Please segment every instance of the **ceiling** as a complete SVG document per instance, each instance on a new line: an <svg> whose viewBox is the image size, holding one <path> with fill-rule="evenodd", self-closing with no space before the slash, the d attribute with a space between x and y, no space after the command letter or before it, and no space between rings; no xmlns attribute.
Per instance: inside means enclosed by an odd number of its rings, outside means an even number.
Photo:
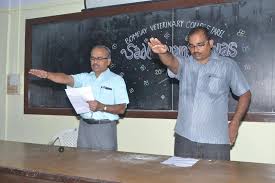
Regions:
<svg viewBox="0 0 275 183"><path fill-rule="evenodd" d="M54 1L55 3L59 1L63 1L64 3L64 0L0 0L0 9L13 8L22 7L27 6L33 4L46 3L50 1ZM121 4L131 3L147 1L152 1L150 0L86 0L87 9L88 8L95 7L112 5ZM83 0L83 4L84 2L84 0Z"/></svg>

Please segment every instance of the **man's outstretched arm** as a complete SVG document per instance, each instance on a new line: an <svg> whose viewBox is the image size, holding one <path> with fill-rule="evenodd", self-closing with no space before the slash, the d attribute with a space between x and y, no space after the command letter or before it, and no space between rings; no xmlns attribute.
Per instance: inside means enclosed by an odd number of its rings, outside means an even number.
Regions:
<svg viewBox="0 0 275 183"><path fill-rule="evenodd" d="M168 46L162 43L156 38L150 38L149 42L148 43L149 46L154 53L158 54L160 59L162 63L168 67L174 74L177 74L179 66L179 63L175 56L171 54L168 50Z"/></svg>
<svg viewBox="0 0 275 183"><path fill-rule="evenodd" d="M33 75L40 78L48 79L56 83L65 84L71 86L75 85L74 84L74 80L72 76L70 75L65 74L63 73L59 73L49 72L44 70L36 69L31 69L29 72L29 74Z"/></svg>

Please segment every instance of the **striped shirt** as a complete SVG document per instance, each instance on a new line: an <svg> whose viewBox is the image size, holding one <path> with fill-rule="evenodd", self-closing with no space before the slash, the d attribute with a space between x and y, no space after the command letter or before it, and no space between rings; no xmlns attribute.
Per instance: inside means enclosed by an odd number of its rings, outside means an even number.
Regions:
<svg viewBox="0 0 275 183"><path fill-rule="evenodd" d="M207 64L201 64L191 56L187 58L178 58L180 65L177 75L174 75L168 68L168 74L170 77L174 77L180 81L178 115L175 130L176 133L194 142L214 144L229 144L228 125L228 96L231 89L235 95L239 96L250 90L249 86L245 78L236 62L229 58L220 56L215 52L213 51Z"/></svg>

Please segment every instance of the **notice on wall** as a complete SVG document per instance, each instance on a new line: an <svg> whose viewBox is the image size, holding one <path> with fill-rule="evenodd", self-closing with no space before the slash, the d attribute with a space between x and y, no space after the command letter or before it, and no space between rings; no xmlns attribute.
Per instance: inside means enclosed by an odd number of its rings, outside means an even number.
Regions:
<svg viewBox="0 0 275 183"><path fill-rule="evenodd" d="M7 80L7 94L12 95L19 95L20 93L20 75L18 74L9 74Z"/></svg>

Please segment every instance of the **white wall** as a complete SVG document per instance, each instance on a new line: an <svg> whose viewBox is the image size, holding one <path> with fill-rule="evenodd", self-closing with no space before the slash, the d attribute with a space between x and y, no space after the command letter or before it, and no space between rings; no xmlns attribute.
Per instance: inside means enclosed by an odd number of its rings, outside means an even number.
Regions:
<svg viewBox="0 0 275 183"><path fill-rule="evenodd" d="M275 128L275 123L257 122L244 122L241 126L239 132L238 138L236 142L235 147L232 149L231 154L232 160L243 161L256 162L271 163L275 164L275 140L274 136Z"/></svg>
<svg viewBox="0 0 275 183"><path fill-rule="evenodd" d="M8 36L9 28L9 12L7 11L0 12L0 24L1 25L0 32L0 64L1 62L0 71L0 81L0 128L0 139L4 139L5 138L6 130L6 122L5 124L6 118L6 95L5 97L6 89L6 70L8 58L7 57Z"/></svg>
<svg viewBox="0 0 275 183"><path fill-rule="evenodd" d="M0 91L0 138L7 140L45 144L49 142L50 137L62 129L74 127L78 126L78 121L75 117L67 116L35 115L26 115L23 111L23 88L24 66L24 53L25 31L25 19L77 12L83 9L83 0L61 0L55 1L51 0L46 3L38 3L34 5L21 6L21 8L7 9L0 9L0 21L1 25L0 30L0 60L1 64L0 71ZM124 151L158 154L173 155L173 130L176 120L160 119L127 118L120 121L118 128L118 132L119 150ZM273 137L275 132L275 123L253 122L244 122L241 127L238 139L235 146L232 151L232 160L257 162L268 163L275 163L275 138ZM21 90L20 95L6 95L6 81L8 73L16 73L21 75Z"/></svg>

